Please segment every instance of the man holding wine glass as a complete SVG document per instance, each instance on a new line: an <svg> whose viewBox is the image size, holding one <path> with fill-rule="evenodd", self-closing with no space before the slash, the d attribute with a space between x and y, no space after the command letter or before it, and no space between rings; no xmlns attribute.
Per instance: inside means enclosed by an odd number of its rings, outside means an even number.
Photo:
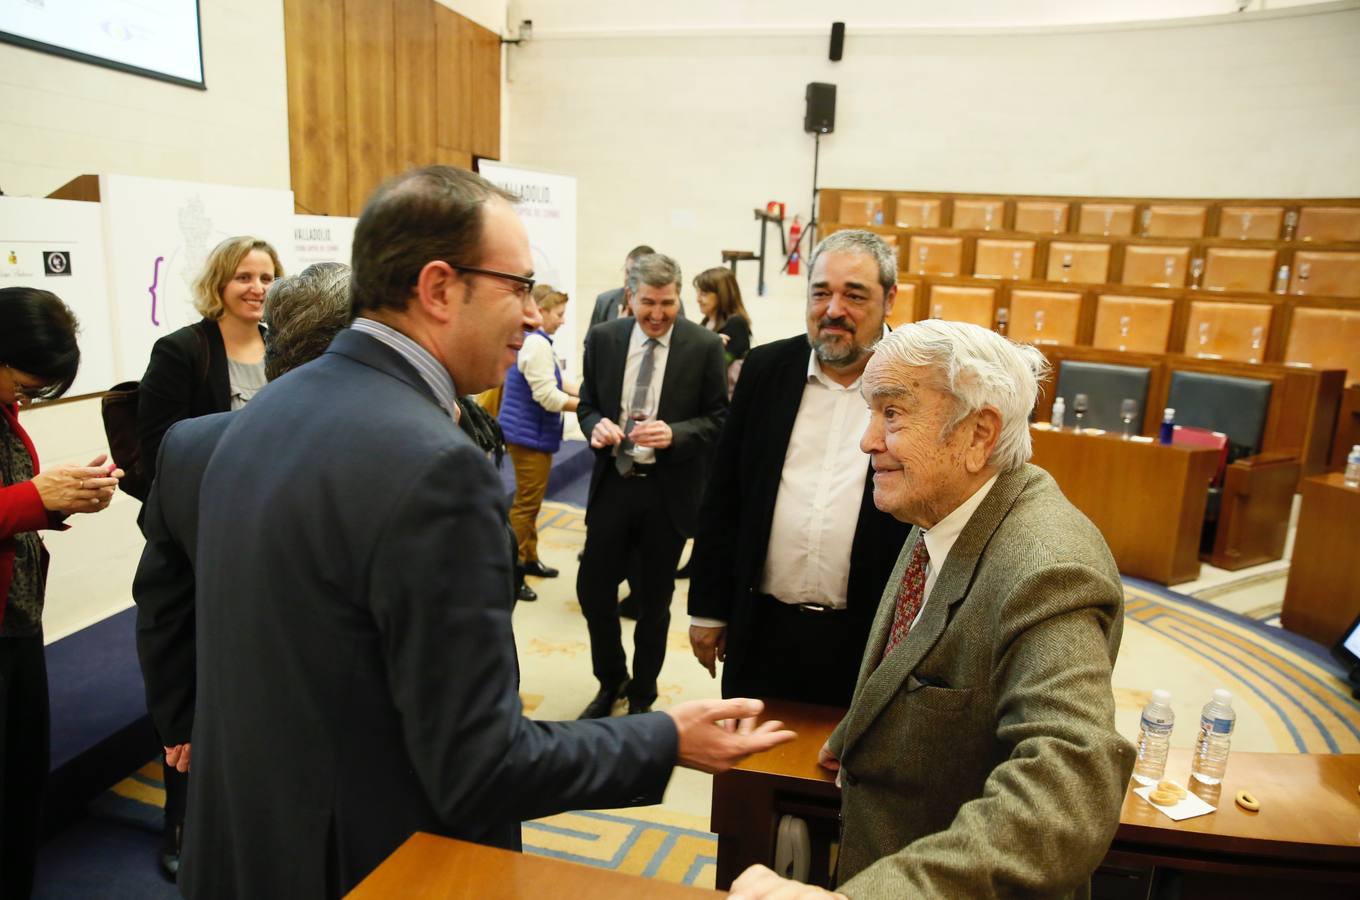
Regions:
<svg viewBox="0 0 1360 900"><path fill-rule="evenodd" d="M628 298L633 315L592 327L586 338L578 420L596 453L586 513L587 537L577 577L577 593L590 633L593 672L601 687L580 718L608 718L617 699L627 696L629 713L647 712L656 698L656 679L663 662L676 567L686 539L694 533L710 448L716 441L727 411L726 368L722 342L714 332L678 317L681 270L674 260L660 253L641 256L628 270ZM638 605L631 681L622 642L616 591L627 573ZM629 573L629 561L636 556L644 561L639 571Z"/></svg>

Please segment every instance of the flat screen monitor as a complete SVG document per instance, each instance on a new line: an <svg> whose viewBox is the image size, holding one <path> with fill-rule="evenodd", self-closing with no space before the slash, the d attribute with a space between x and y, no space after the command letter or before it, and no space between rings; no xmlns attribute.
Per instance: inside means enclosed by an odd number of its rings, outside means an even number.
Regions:
<svg viewBox="0 0 1360 900"><path fill-rule="evenodd" d="M198 0L0 0L0 41L191 87L204 88L199 9Z"/></svg>

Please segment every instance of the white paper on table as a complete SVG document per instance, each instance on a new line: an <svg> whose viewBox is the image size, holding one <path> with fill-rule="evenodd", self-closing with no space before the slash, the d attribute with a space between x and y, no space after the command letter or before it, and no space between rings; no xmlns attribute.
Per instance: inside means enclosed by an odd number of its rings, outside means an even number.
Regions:
<svg viewBox="0 0 1360 900"><path fill-rule="evenodd" d="M1155 785L1135 789L1134 793L1141 797L1161 812L1176 821L1182 820L1216 812L1216 808L1193 793L1187 792L1186 796L1175 804L1170 806L1162 806L1152 802L1149 798L1149 794L1156 789Z"/></svg>

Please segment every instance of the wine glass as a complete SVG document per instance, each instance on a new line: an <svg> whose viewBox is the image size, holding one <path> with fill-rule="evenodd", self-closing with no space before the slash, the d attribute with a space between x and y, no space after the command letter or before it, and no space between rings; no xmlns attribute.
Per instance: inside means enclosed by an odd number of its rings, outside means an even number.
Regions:
<svg viewBox="0 0 1360 900"><path fill-rule="evenodd" d="M1065 283L1070 280L1070 272L1072 268L1074 259L1072 253L1065 253L1062 259L1061 281Z"/></svg>
<svg viewBox="0 0 1360 900"><path fill-rule="evenodd" d="M1171 256L1167 256L1164 261L1164 267L1165 283L1167 286L1171 286L1173 273L1175 267L1175 259Z"/></svg>
<svg viewBox="0 0 1360 900"><path fill-rule="evenodd" d="M1284 240L1289 242L1293 240L1298 220L1298 213L1294 210L1289 210L1285 215L1284 219L1285 229Z"/></svg>
<svg viewBox="0 0 1360 900"><path fill-rule="evenodd" d="M1039 309L1034 311L1034 320L1035 342L1038 343L1042 342L1042 333L1045 320L1045 310Z"/></svg>
<svg viewBox="0 0 1360 900"><path fill-rule="evenodd" d="M1308 261L1299 264L1297 271L1297 285L1295 293L1300 295L1306 293L1306 283L1310 276L1311 272L1311 265Z"/></svg>
<svg viewBox="0 0 1360 900"><path fill-rule="evenodd" d="M1205 268L1205 263L1203 257L1197 257L1191 261L1190 269L1192 281L1191 282L1191 288L1196 289L1200 288L1200 281Z"/></svg>
<svg viewBox="0 0 1360 900"><path fill-rule="evenodd" d="M1053 210L1053 230L1054 234L1063 232L1063 215L1064 211L1062 207L1058 207Z"/></svg>
<svg viewBox="0 0 1360 900"><path fill-rule="evenodd" d="M1143 209L1141 217L1141 226L1142 236L1148 236L1149 234L1153 215L1151 208Z"/></svg>
<svg viewBox="0 0 1360 900"><path fill-rule="evenodd" d="M1131 316L1127 315L1122 315L1119 320L1120 343L1119 348L1120 351L1125 351L1131 328Z"/></svg>
<svg viewBox="0 0 1360 900"><path fill-rule="evenodd" d="M927 246L923 244L918 251L918 258L919 264L918 269L918 273L924 275L929 251Z"/></svg>
<svg viewBox="0 0 1360 900"><path fill-rule="evenodd" d="M1113 208L1106 208L1103 215L1103 221L1104 225L1103 229L1103 233L1106 237L1110 234L1114 212Z"/></svg>
<svg viewBox="0 0 1360 900"><path fill-rule="evenodd" d="M1198 343L1200 347L1200 355L1204 355L1205 351L1211 336L1211 325L1208 321L1199 323L1198 330Z"/></svg>
<svg viewBox="0 0 1360 900"><path fill-rule="evenodd" d="M1250 229L1253 219L1253 214L1250 212L1243 212L1240 217L1241 237L1242 241L1248 239L1250 235Z"/></svg>
<svg viewBox="0 0 1360 900"><path fill-rule="evenodd" d="M634 426L642 424L652 418L654 412L656 396L656 385L650 385L645 391L634 391L627 410L627 423L625 427L625 435L631 432ZM630 456L638 456L646 449L630 442L626 452Z"/></svg>
<svg viewBox="0 0 1360 900"><path fill-rule="evenodd" d="M994 210L992 205L989 204L984 207L984 230L990 231L993 220Z"/></svg>
<svg viewBox="0 0 1360 900"><path fill-rule="evenodd" d="M1081 432L1084 420L1089 409L1089 399L1087 394L1083 393L1078 393L1074 395L1072 407L1073 413L1073 427L1076 432Z"/></svg>
<svg viewBox="0 0 1360 900"><path fill-rule="evenodd" d="M1020 271L1023 257L1023 252L1019 250L1015 250L1012 255L1013 278L1020 279L1021 277Z"/></svg>
<svg viewBox="0 0 1360 900"><path fill-rule="evenodd" d="M1258 325L1251 328L1251 356L1249 362L1256 363L1260 362L1261 351L1263 343L1264 331L1263 327Z"/></svg>
<svg viewBox="0 0 1360 900"><path fill-rule="evenodd" d="M1120 417L1123 423L1123 438L1128 441L1133 433L1133 423L1138 414L1138 403L1134 400L1130 398L1122 399L1120 410Z"/></svg>
<svg viewBox="0 0 1360 900"><path fill-rule="evenodd" d="M996 312L997 332L1003 336L1007 334L1009 315L1009 311L1007 307L999 307Z"/></svg>
<svg viewBox="0 0 1360 900"><path fill-rule="evenodd" d="M932 307L932 317L938 319L943 319L943 305L939 303L935 303Z"/></svg>

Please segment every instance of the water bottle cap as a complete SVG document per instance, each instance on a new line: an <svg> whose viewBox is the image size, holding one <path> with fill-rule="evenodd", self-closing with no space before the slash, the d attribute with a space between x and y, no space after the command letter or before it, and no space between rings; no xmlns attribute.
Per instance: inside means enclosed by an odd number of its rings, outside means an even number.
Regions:
<svg viewBox="0 0 1360 900"><path fill-rule="evenodd" d="M1151 695L1152 701L1161 705L1168 705L1171 699L1171 694L1168 690L1162 689L1154 689Z"/></svg>
<svg viewBox="0 0 1360 900"><path fill-rule="evenodd" d="M1225 689L1220 688L1213 691L1213 700L1224 705L1231 706L1232 702L1232 696L1231 692Z"/></svg>
<svg viewBox="0 0 1360 900"><path fill-rule="evenodd" d="M1360 443L1352 446L1350 453L1351 456L1360 455Z"/></svg>

